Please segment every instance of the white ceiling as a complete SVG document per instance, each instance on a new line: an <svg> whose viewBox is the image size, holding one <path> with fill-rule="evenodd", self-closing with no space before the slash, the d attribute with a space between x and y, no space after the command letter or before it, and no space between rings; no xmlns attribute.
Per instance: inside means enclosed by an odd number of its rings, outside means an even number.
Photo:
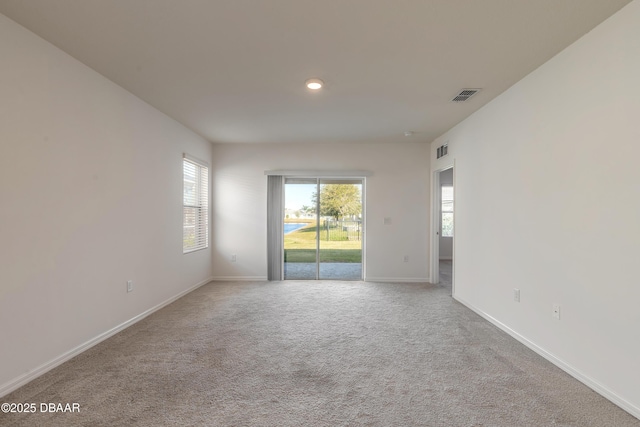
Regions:
<svg viewBox="0 0 640 427"><path fill-rule="evenodd" d="M628 0L133 0L0 0L0 11L209 140L218 143L267 142L431 142L625 5ZM484 89L464 104L449 102L462 87ZM319 93L309 93L303 82L310 77L322 78L327 86ZM404 131L414 131L414 136L404 137Z"/></svg>

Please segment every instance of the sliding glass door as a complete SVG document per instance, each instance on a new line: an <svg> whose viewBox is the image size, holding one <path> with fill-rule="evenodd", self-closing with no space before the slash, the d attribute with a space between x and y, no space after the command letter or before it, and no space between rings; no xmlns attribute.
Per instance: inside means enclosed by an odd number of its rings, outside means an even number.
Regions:
<svg viewBox="0 0 640 427"><path fill-rule="evenodd" d="M317 279L318 252L317 247L317 205L314 199L318 184L316 178L285 178L285 187L284 236L284 279Z"/></svg>
<svg viewBox="0 0 640 427"><path fill-rule="evenodd" d="M320 179L319 184L319 231L318 235L319 249L319 260L318 279L353 280L362 280L362 180L346 179Z"/></svg>
<svg viewBox="0 0 640 427"><path fill-rule="evenodd" d="M362 253L364 232L363 225L363 179L285 178L284 247L284 279L302 280L307 279L362 280Z"/></svg>

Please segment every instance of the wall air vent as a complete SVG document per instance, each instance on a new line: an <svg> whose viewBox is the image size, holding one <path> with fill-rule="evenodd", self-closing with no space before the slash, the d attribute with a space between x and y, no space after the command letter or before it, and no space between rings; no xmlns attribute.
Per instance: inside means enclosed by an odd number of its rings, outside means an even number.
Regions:
<svg viewBox="0 0 640 427"><path fill-rule="evenodd" d="M464 102L468 100L482 89L474 89L466 88L468 89L463 89L451 100L454 102Z"/></svg>
<svg viewBox="0 0 640 427"><path fill-rule="evenodd" d="M444 156L448 154L448 144L445 144L437 148L437 159L439 159Z"/></svg>

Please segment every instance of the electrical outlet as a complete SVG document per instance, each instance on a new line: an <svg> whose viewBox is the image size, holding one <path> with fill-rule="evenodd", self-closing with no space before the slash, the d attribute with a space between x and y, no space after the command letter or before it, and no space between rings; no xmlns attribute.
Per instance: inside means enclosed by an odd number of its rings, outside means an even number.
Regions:
<svg viewBox="0 0 640 427"><path fill-rule="evenodd" d="M553 303L552 316L553 318L557 320L560 320L560 305L556 303L554 305Z"/></svg>
<svg viewBox="0 0 640 427"><path fill-rule="evenodd" d="M516 288L514 288L513 293L513 298L515 302L520 302L520 290Z"/></svg>
<svg viewBox="0 0 640 427"><path fill-rule="evenodd" d="M409 261L409 257L408 255L404 255L403 260L406 263L410 262Z"/></svg>
<svg viewBox="0 0 640 427"><path fill-rule="evenodd" d="M133 290L133 282L132 280L128 280L127 283L127 292L132 292Z"/></svg>
<svg viewBox="0 0 640 427"><path fill-rule="evenodd" d="M231 257L231 262L234 263L237 261L237 257L236 254L232 254Z"/></svg>

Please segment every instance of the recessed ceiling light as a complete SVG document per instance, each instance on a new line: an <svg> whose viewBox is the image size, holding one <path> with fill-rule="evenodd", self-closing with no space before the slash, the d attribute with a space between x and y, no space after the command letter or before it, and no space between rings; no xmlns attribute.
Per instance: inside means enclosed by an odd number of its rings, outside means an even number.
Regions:
<svg viewBox="0 0 640 427"><path fill-rule="evenodd" d="M314 78L310 79L308 79L305 83L306 87L311 90L316 91L322 88L324 84L322 80Z"/></svg>
<svg viewBox="0 0 640 427"><path fill-rule="evenodd" d="M405 131L404 134L405 137L410 137L414 135L414 132L412 131Z"/></svg>

